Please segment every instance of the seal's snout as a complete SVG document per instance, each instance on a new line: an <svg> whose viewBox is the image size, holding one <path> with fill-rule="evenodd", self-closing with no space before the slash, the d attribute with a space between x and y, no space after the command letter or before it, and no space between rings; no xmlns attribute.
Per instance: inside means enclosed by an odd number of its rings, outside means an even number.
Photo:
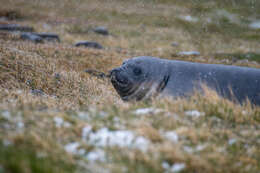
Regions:
<svg viewBox="0 0 260 173"><path fill-rule="evenodd" d="M110 72L109 70L109 74L112 78L113 75L114 77L116 73L120 71L120 69L119 68L116 68L112 69Z"/></svg>
<svg viewBox="0 0 260 173"><path fill-rule="evenodd" d="M128 83L128 79L126 75L125 75L123 71L116 69L111 72L112 79L121 84L127 84Z"/></svg>
<svg viewBox="0 0 260 173"><path fill-rule="evenodd" d="M115 77L118 82L122 84L127 84L128 82L128 80L126 76L121 73L117 73Z"/></svg>
<svg viewBox="0 0 260 173"><path fill-rule="evenodd" d="M113 84L114 85L121 87L125 87L129 84L129 80L126 73L120 68L115 68L111 70L110 73L110 77Z"/></svg>

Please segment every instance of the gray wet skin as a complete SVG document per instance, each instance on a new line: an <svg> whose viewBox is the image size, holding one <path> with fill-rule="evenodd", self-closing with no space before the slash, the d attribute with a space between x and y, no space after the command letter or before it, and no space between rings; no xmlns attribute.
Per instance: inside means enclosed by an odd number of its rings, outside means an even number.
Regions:
<svg viewBox="0 0 260 173"><path fill-rule="evenodd" d="M117 92L123 100L139 100L148 98L154 95L179 97L192 95L195 90L202 91L201 84L205 84L210 88L216 90L218 94L226 98L243 103L248 98L253 104L260 105L260 69L225 65L195 63L175 60L169 60L152 57L143 56L141 57L136 57L123 62L122 66L116 68L111 71L111 81Z"/></svg>

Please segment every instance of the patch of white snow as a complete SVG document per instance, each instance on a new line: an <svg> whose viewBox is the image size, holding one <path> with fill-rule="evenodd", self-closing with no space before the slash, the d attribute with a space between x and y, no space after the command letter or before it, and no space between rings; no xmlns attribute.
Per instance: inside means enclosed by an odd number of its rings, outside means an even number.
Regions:
<svg viewBox="0 0 260 173"><path fill-rule="evenodd" d="M20 121L18 122L17 123L17 127L20 129L24 127L24 123Z"/></svg>
<svg viewBox="0 0 260 173"><path fill-rule="evenodd" d="M84 127L83 126L81 135L83 140L85 140L87 137L92 131L92 127L89 125Z"/></svg>
<svg viewBox="0 0 260 173"><path fill-rule="evenodd" d="M133 113L137 115L141 115L153 113L155 114L159 113L163 111L162 109L152 108L141 108L136 110L133 112Z"/></svg>
<svg viewBox="0 0 260 173"><path fill-rule="evenodd" d="M235 144L237 141L237 139L233 138L231 139L229 139L228 144L231 145Z"/></svg>
<svg viewBox="0 0 260 173"><path fill-rule="evenodd" d="M102 128L96 132L90 133L88 136L88 142L99 147L115 146L122 147L126 147L138 149L145 152L147 150L149 143L150 143L148 139L145 138L140 136L136 136L134 132L126 130L109 131L107 128Z"/></svg>
<svg viewBox="0 0 260 173"><path fill-rule="evenodd" d="M183 170L184 170L186 166L185 163L175 163L172 165L171 165L167 162L164 161L162 164L162 166L164 169L165 170L164 173L170 173L168 172L175 173L179 172Z"/></svg>
<svg viewBox="0 0 260 173"><path fill-rule="evenodd" d="M104 151L100 149L96 149L96 150L90 152L86 155L86 159L90 162L94 162L98 161L103 162L106 160L105 157L105 153Z"/></svg>
<svg viewBox="0 0 260 173"><path fill-rule="evenodd" d="M4 146L8 146L13 144L12 143L10 140L6 139L5 138L2 142Z"/></svg>
<svg viewBox="0 0 260 173"><path fill-rule="evenodd" d="M183 168L184 170L186 166L185 163L175 163L171 166L170 170L175 173L175 172L179 172L183 170Z"/></svg>
<svg viewBox="0 0 260 173"><path fill-rule="evenodd" d="M203 144L201 145L197 145L195 149L196 151L200 151L204 150L207 146L207 144Z"/></svg>
<svg viewBox="0 0 260 173"><path fill-rule="evenodd" d="M165 138L174 143L177 143L179 138L177 133L173 131L168 131L169 132L165 132L163 135Z"/></svg>
<svg viewBox="0 0 260 173"><path fill-rule="evenodd" d="M194 152L193 148L188 146L184 146L183 148L185 152L186 151L188 153L193 153Z"/></svg>
<svg viewBox="0 0 260 173"><path fill-rule="evenodd" d="M195 17L188 15L184 16L180 16L181 19L189 22L195 22L193 23L198 22L199 19Z"/></svg>
<svg viewBox="0 0 260 173"><path fill-rule="evenodd" d="M188 56L195 55L197 56L200 55L200 52L194 51L182 51L184 52L180 52L176 54L180 56L186 56L184 55Z"/></svg>
<svg viewBox="0 0 260 173"><path fill-rule="evenodd" d="M77 154L78 152L77 148L81 145L77 142L73 142L71 143L70 143L66 145L65 146L64 148L66 152L73 154Z"/></svg>
<svg viewBox="0 0 260 173"><path fill-rule="evenodd" d="M9 120L11 119L11 115L9 111L4 111L1 113L2 117L3 117L8 120Z"/></svg>
<svg viewBox="0 0 260 173"><path fill-rule="evenodd" d="M54 117L53 119L55 123L55 126L59 128L63 126L65 127L69 127L72 125L70 123L63 120L63 118L59 117Z"/></svg>
<svg viewBox="0 0 260 173"><path fill-rule="evenodd" d="M167 170L171 167L170 166L169 163L164 161L163 163L162 161L162 167Z"/></svg>
<svg viewBox="0 0 260 173"><path fill-rule="evenodd" d="M249 25L250 28L255 29L260 29L260 20L256 21L255 21L250 24Z"/></svg>
<svg viewBox="0 0 260 173"><path fill-rule="evenodd" d="M85 120L89 120L90 118L90 116L88 112L78 112L78 114L77 114L80 119Z"/></svg>
<svg viewBox="0 0 260 173"><path fill-rule="evenodd" d="M199 117L205 114L204 112L200 112L196 110L189 110L191 111L187 111L186 110L185 115L197 118L198 117Z"/></svg>
<svg viewBox="0 0 260 173"><path fill-rule="evenodd" d="M56 127L60 128L64 122L64 120L60 117L54 117L53 119L55 123Z"/></svg>

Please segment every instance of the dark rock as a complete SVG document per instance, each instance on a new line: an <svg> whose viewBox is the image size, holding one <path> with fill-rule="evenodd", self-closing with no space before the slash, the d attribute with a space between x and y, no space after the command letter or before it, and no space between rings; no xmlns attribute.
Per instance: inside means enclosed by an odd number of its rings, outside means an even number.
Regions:
<svg viewBox="0 0 260 173"><path fill-rule="evenodd" d="M31 41L35 43L42 43L43 41L42 37L36 35L31 33L22 33L21 35L21 39L27 40Z"/></svg>
<svg viewBox="0 0 260 173"><path fill-rule="evenodd" d="M103 49L103 46L96 42L88 41L81 41L83 42L79 42L74 45L77 47L84 46L85 47L99 49Z"/></svg>
<svg viewBox="0 0 260 173"><path fill-rule="evenodd" d="M55 79L57 80L61 80L61 75L59 73L55 73L54 76Z"/></svg>
<svg viewBox="0 0 260 173"><path fill-rule="evenodd" d="M94 32L98 34L105 35L105 36L109 35L109 32L107 28L105 27L95 27L97 28L93 29Z"/></svg>
<svg viewBox="0 0 260 173"><path fill-rule="evenodd" d="M31 80L27 80L25 83L30 86L32 83L32 81Z"/></svg>
<svg viewBox="0 0 260 173"><path fill-rule="evenodd" d="M10 10L6 9L7 10L1 9L0 13L0 17L6 18L7 20L11 20L22 19L23 17L23 16L20 11L11 10L9 9Z"/></svg>
<svg viewBox="0 0 260 173"><path fill-rule="evenodd" d="M55 41L60 42L60 39L58 35L53 33L31 33L38 36L47 41Z"/></svg>
<svg viewBox="0 0 260 173"><path fill-rule="evenodd" d="M176 42L172 42L171 45L173 47L178 47L180 45Z"/></svg>
<svg viewBox="0 0 260 173"><path fill-rule="evenodd" d="M25 26L21 26L17 24L0 24L0 30L9 31L15 31L28 32L32 32L35 30L31 27Z"/></svg>
<svg viewBox="0 0 260 173"><path fill-rule="evenodd" d="M36 43L40 43L44 41L55 41L60 42L59 36L57 34L49 33L35 33L25 32L27 33L22 33L21 36L22 39L32 41Z"/></svg>
<svg viewBox="0 0 260 173"><path fill-rule="evenodd" d="M46 96L46 95L42 90L38 89L33 89L29 92L32 92L30 93L36 96Z"/></svg>

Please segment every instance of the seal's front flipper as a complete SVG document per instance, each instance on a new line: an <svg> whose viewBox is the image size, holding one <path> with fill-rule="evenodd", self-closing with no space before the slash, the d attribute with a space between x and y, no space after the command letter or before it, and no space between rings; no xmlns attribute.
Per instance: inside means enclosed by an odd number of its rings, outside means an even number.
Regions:
<svg viewBox="0 0 260 173"><path fill-rule="evenodd" d="M169 80L170 76L169 75L165 75L167 76L164 76L163 80L160 82L156 90L158 94L159 93L162 92L166 86Z"/></svg>

